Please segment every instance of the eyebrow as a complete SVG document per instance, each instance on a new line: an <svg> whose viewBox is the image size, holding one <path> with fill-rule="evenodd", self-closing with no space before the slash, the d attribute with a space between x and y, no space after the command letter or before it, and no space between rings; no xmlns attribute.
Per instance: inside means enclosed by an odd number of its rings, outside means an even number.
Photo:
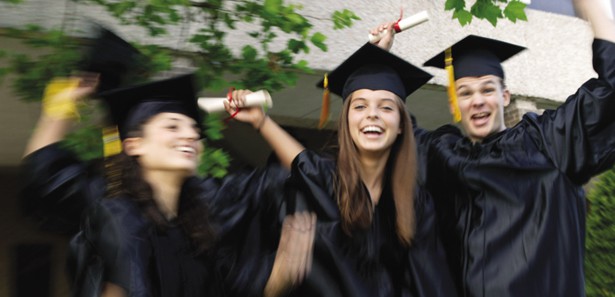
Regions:
<svg viewBox="0 0 615 297"><path fill-rule="evenodd" d="M164 118L164 120L167 120L175 122L180 122L184 121L184 119L173 116L170 115L170 116ZM190 119L186 121L192 123L193 128L194 127L198 127L200 129L199 125L192 119Z"/></svg>
<svg viewBox="0 0 615 297"><path fill-rule="evenodd" d="M492 79L490 79L486 81L479 84L479 87L483 87L487 85L492 84L497 85L498 82L497 82ZM456 90L459 90L465 87L465 88L469 88L470 87L464 84L457 87Z"/></svg>
<svg viewBox="0 0 615 297"><path fill-rule="evenodd" d="M395 98L384 97L382 98L378 98L375 100L383 100L395 102ZM362 97L358 97L356 98L352 98L351 104L352 102L359 100L366 101L369 99Z"/></svg>

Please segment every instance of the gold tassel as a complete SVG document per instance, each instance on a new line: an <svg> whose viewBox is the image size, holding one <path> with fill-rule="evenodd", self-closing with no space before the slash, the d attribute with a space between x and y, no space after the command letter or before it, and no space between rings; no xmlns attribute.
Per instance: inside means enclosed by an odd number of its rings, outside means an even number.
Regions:
<svg viewBox="0 0 615 297"><path fill-rule="evenodd" d="M107 157L113 156L119 154L122 150L122 148L118 130L116 126L112 126L114 127L109 127L103 128L103 134L104 152L104 156Z"/></svg>
<svg viewBox="0 0 615 297"><path fill-rule="evenodd" d="M325 72L323 85L324 89L323 93L321 110L318 128L321 129L324 127L328 120L329 116L330 99L328 85L328 77L326 73Z"/></svg>
<svg viewBox="0 0 615 297"><path fill-rule="evenodd" d="M461 121L461 116L458 104L455 87L455 83L454 70L452 63L453 59L452 58L452 49L448 48L445 52L445 66L448 76L449 83L448 85L448 89L449 103L452 108L453 122L457 123Z"/></svg>

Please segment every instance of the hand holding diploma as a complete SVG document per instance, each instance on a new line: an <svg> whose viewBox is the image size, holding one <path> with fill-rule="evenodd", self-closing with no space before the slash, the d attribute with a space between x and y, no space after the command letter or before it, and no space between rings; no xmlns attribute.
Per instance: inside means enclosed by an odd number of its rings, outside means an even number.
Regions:
<svg viewBox="0 0 615 297"><path fill-rule="evenodd" d="M399 33L429 20L429 16L427 11L423 11L409 17L401 19L394 24L393 28L395 33ZM377 35L369 34L368 39L369 37L369 42L374 43L378 42L387 32L386 30Z"/></svg>

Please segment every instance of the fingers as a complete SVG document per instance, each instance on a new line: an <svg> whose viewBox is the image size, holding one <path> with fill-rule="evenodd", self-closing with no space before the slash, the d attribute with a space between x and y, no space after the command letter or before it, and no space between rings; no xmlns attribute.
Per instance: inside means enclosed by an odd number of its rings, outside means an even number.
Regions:
<svg viewBox="0 0 615 297"><path fill-rule="evenodd" d="M244 107L246 99L244 98L249 94L253 92L249 90L234 90L231 95L231 103L236 105L236 107Z"/></svg>
<svg viewBox="0 0 615 297"><path fill-rule="evenodd" d="M311 270L313 255L313 244L315 236L315 232L316 216L312 213L302 212L292 215L288 215L284 220L280 240L276 257L276 261L281 270L282 274L286 276L287 280L289 286L293 286L303 281L303 280Z"/></svg>
<svg viewBox="0 0 615 297"><path fill-rule="evenodd" d="M294 276L293 281L297 283L301 282L307 275L311 269L313 253L313 244L315 233L315 215L307 212L296 213L293 222L293 244L290 248L294 249L291 252L293 258L292 265L292 273Z"/></svg>
<svg viewBox="0 0 615 297"><path fill-rule="evenodd" d="M316 215L313 213L309 213L310 227L308 231L309 235L309 241L308 245L309 249L307 261L306 269L305 271L308 276L311 271L311 270L313 259L313 247L315 238L316 228Z"/></svg>
<svg viewBox="0 0 615 297"><path fill-rule="evenodd" d="M379 25L371 30L369 34L376 35L376 36L385 31L387 31L392 28L393 28L393 26L396 22L397 21L393 21L391 22L387 22L379 24Z"/></svg>

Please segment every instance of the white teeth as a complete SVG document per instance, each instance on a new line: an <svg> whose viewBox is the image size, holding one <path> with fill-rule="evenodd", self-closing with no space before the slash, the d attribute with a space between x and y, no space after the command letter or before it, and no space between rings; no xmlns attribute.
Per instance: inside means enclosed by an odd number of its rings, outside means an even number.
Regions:
<svg viewBox="0 0 615 297"><path fill-rule="evenodd" d="M479 113L472 116L472 118L478 118L485 117L489 115L489 113L485 112L481 112L483 113Z"/></svg>
<svg viewBox="0 0 615 297"><path fill-rule="evenodd" d="M362 132L366 133L367 132L371 132L382 133L383 131L383 129L379 127L375 126L368 126L364 128L363 127Z"/></svg>
<svg viewBox="0 0 615 297"><path fill-rule="evenodd" d="M194 148L187 146L180 146L176 147L176 150L183 152L194 153L196 152Z"/></svg>

